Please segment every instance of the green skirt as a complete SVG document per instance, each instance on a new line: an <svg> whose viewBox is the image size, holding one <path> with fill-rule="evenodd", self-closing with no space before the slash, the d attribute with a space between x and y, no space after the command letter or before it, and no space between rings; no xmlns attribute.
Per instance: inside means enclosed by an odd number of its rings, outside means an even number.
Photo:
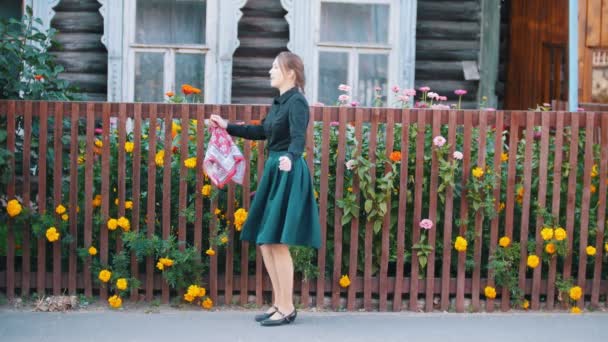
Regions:
<svg viewBox="0 0 608 342"><path fill-rule="evenodd" d="M270 150L265 164L264 171L257 189L241 233L241 240L246 240L258 244L282 244L313 247L318 249L320 245L320 228L318 208L314 195L311 177L307 164L303 158L292 161L292 169L288 172L279 170L279 158L287 153Z"/></svg>

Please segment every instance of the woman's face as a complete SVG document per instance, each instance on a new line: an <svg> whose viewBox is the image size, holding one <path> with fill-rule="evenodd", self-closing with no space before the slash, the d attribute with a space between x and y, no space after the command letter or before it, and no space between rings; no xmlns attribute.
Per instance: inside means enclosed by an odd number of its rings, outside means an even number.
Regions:
<svg viewBox="0 0 608 342"><path fill-rule="evenodd" d="M273 87L278 89L285 85L290 81L289 76L290 75L286 75L280 67L277 57L273 62L272 67L269 71L270 79L270 85Z"/></svg>

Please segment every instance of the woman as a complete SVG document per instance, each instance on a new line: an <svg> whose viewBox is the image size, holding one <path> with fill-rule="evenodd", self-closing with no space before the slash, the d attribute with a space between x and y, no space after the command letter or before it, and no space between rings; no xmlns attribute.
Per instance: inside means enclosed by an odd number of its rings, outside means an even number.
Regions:
<svg viewBox="0 0 608 342"><path fill-rule="evenodd" d="M318 249L320 245L320 223L310 173L302 154L306 144L306 130L309 119L309 108L306 100L302 93L305 83L303 64L298 56L289 52L282 52L276 58L269 72L271 86L279 90L280 96L275 98L269 112L260 125L239 125L231 124L217 115L211 115L210 124L227 129L229 134L251 140L267 140L268 155L262 176L251 205L247 220L242 228L241 239L259 244L265 265L270 277L274 294L274 303L268 311L254 318L264 326L276 326L293 322L297 314L293 302L293 286L294 266L289 250L290 245L310 246Z"/></svg>

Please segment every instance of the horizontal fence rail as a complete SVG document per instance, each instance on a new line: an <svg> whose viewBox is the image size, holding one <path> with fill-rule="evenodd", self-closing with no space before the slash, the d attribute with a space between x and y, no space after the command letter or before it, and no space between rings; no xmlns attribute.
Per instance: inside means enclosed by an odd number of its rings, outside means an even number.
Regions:
<svg viewBox="0 0 608 342"><path fill-rule="evenodd" d="M534 310L605 305L608 292L606 264L607 239L605 235L608 170L608 113L599 108L576 113L561 111L477 111L334 107L312 107L305 154L313 179L322 228L322 242L320 250L292 249L296 270L295 290L300 305L334 309L491 311L522 307ZM8 219L0 225L0 284L9 298L30 293L99 295L104 300L114 293L111 286L98 282L97 265L108 266L128 244L123 231L142 232L146 238L177 239L181 252L194 247L205 266L202 279L213 302L263 305L272 289L257 247L240 240L238 213L248 209L264 167L265 142L235 139L248 163L243 186L231 184L222 189L211 188L202 166L209 135L203 121L213 113L243 124L259 124L270 108L266 106L236 105L0 101L0 148L8 151L0 196L3 206L15 198L32 214L53 216L60 204L67 210L54 218L61 233L60 241L50 242L47 231L51 222ZM157 266L158 258L149 254L139 260L134 253L128 256L128 272L142 284L130 290L131 300L159 298L166 303L174 296L183 296L185 288L172 289ZM130 228L110 230L108 219L126 217ZM571 287L580 285L583 295L572 302L568 298ZM537 267L532 267L531 254L540 257ZM97 249L96 255L85 255L91 245ZM466 250L458 251L465 239Z"/></svg>

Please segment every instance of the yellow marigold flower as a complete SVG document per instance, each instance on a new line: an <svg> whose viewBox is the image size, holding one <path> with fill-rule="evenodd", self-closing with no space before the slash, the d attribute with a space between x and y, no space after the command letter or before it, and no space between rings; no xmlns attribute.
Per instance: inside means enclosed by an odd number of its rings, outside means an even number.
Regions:
<svg viewBox="0 0 608 342"><path fill-rule="evenodd" d="M221 209L217 208L216 208L214 212L216 216L217 215L220 215L222 213Z"/></svg>
<svg viewBox="0 0 608 342"><path fill-rule="evenodd" d="M551 228L546 227L542 229L540 233L543 240L547 241L553 238L554 234L554 230Z"/></svg>
<svg viewBox="0 0 608 342"><path fill-rule="evenodd" d="M196 296L194 296L189 293L184 294L184 300L188 301L186 302L190 302L194 301L195 297Z"/></svg>
<svg viewBox="0 0 608 342"><path fill-rule="evenodd" d="M62 215L62 214L66 213L66 208L61 204L60 204L56 207L55 211L58 215Z"/></svg>
<svg viewBox="0 0 608 342"><path fill-rule="evenodd" d="M561 227L558 228L554 230L554 236L557 241L561 241L565 239L566 239L567 235L566 231Z"/></svg>
<svg viewBox="0 0 608 342"><path fill-rule="evenodd" d="M124 278L119 278L116 282L116 287L120 290L126 290L128 286L128 281Z"/></svg>
<svg viewBox="0 0 608 342"><path fill-rule="evenodd" d="M161 150L157 152L155 158L155 162L157 166L162 167L164 166L164 157L165 153L164 150Z"/></svg>
<svg viewBox="0 0 608 342"><path fill-rule="evenodd" d="M161 258L160 257L159 262L163 264L163 265L168 267L173 266L174 262L172 259L168 258Z"/></svg>
<svg viewBox="0 0 608 342"><path fill-rule="evenodd" d="M597 190L596 186L592 184L590 186L590 191L591 193L595 193Z"/></svg>
<svg viewBox="0 0 608 342"><path fill-rule="evenodd" d="M503 211L505 208L505 203L503 202L502 201L499 205L498 211L499 213Z"/></svg>
<svg viewBox="0 0 608 342"><path fill-rule="evenodd" d="M608 252L608 243L605 243L604 247L606 252L607 254Z"/></svg>
<svg viewBox="0 0 608 342"><path fill-rule="evenodd" d="M97 249L93 246L89 247L88 251L89 255L94 256L98 253Z"/></svg>
<svg viewBox="0 0 608 342"><path fill-rule="evenodd" d="M554 254L556 252L556 248L555 244L551 243L548 243L545 247L545 251L549 254Z"/></svg>
<svg viewBox="0 0 608 342"><path fill-rule="evenodd" d="M213 306L213 302L210 298L206 298L201 304L204 309L210 310Z"/></svg>
<svg viewBox="0 0 608 342"><path fill-rule="evenodd" d="M599 174L598 166L599 165L595 164L592 166L591 177L596 178Z"/></svg>
<svg viewBox="0 0 608 342"><path fill-rule="evenodd" d="M578 300L582 297L583 293L582 288L579 286L575 286L569 289L569 297L573 300Z"/></svg>
<svg viewBox="0 0 608 342"><path fill-rule="evenodd" d="M117 221L118 226L120 226L125 232L130 230L130 223L128 219L126 217L122 216Z"/></svg>
<svg viewBox="0 0 608 342"><path fill-rule="evenodd" d="M204 185L201 190L201 194L206 197L210 196L212 188L211 185L207 185L209 184L205 185Z"/></svg>
<svg viewBox="0 0 608 342"><path fill-rule="evenodd" d="M79 156L77 160L78 165L80 165L84 164L85 160L85 157L83 156Z"/></svg>
<svg viewBox="0 0 608 342"><path fill-rule="evenodd" d="M210 249L206 250L206 254L209 256L214 256L216 254L214 250L212 248L208 248Z"/></svg>
<svg viewBox="0 0 608 342"><path fill-rule="evenodd" d="M164 265L163 263L159 261L160 262L157 262L156 266L159 270L163 271L164 269Z"/></svg>
<svg viewBox="0 0 608 342"><path fill-rule="evenodd" d="M475 167L472 171L472 175L476 178L481 178L484 174L484 170L480 167Z"/></svg>
<svg viewBox="0 0 608 342"><path fill-rule="evenodd" d="M109 230L116 230L118 226L118 221L116 219L112 218L110 218L107 223L107 226Z"/></svg>
<svg viewBox="0 0 608 342"><path fill-rule="evenodd" d="M589 256L594 256L596 253L596 248L592 246L587 246L586 249L586 254Z"/></svg>
<svg viewBox="0 0 608 342"><path fill-rule="evenodd" d="M117 295L112 295L108 300L109 305L113 308L120 308L122 305L122 299Z"/></svg>
<svg viewBox="0 0 608 342"><path fill-rule="evenodd" d="M499 245L504 248L508 247L510 245L511 241L510 237L504 236L499 240Z"/></svg>
<svg viewBox="0 0 608 342"><path fill-rule="evenodd" d="M132 153L134 149L134 143L132 142L125 142L125 144L124 148L127 153Z"/></svg>
<svg viewBox="0 0 608 342"><path fill-rule="evenodd" d="M100 280L105 283L106 283L110 280L112 273L108 270L105 269L101 270L98 276L99 280Z"/></svg>
<svg viewBox="0 0 608 342"><path fill-rule="evenodd" d="M117 207L119 204L119 200L117 197L114 202Z"/></svg>
<svg viewBox="0 0 608 342"><path fill-rule="evenodd" d="M68 221L69 219L69 215L67 214L63 214L61 217L62 220L64 221Z"/></svg>
<svg viewBox="0 0 608 342"><path fill-rule="evenodd" d="M188 294L194 297L197 297L200 291L200 287L197 285L190 285L187 290L187 294Z"/></svg>
<svg viewBox="0 0 608 342"><path fill-rule="evenodd" d="M580 314L582 312L580 308L576 306L572 307L570 312L573 314Z"/></svg>
<svg viewBox="0 0 608 342"><path fill-rule="evenodd" d="M129 200L128 200L126 201L125 202L125 209L132 209L133 207L133 201Z"/></svg>
<svg viewBox="0 0 608 342"><path fill-rule="evenodd" d="M101 148L103 147L103 142L101 140L97 139L96 139L94 143L96 147Z"/></svg>
<svg viewBox="0 0 608 342"><path fill-rule="evenodd" d="M503 162L507 162L508 160L508 153L502 153L501 156L501 161Z"/></svg>
<svg viewBox="0 0 608 342"><path fill-rule="evenodd" d="M8 201L6 209L9 216L12 217L18 216L22 211L22 207L18 200L15 199Z"/></svg>
<svg viewBox="0 0 608 342"><path fill-rule="evenodd" d="M229 240L228 237L224 236L223 235L220 239L220 240L222 244L226 244L228 241Z"/></svg>
<svg viewBox="0 0 608 342"><path fill-rule="evenodd" d="M350 279L349 279L348 275L344 275L340 278L339 283L339 285L343 288L347 288L351 283Z"/></svg>
<svg viewBox="0 0 608 342"><path fill-rule="evenodd" d="M484 290L485 297L491 299L497 298L496 297L496 292L495 288L490 286L486 286Z"/></svg>
<svg viewBox="0 0 608 342"><path fill-rule="evenodd" d="M315 189L314 193L315 199L318 199L319 198L319 194Z"/></svg>
<svg viewBox="0 0 608 342"><path fill-rule="evenodd" d="M241 231L242 227L246 220L248 215L248 212L243 208L239 208L234 214L234 220L235 226L237 231Z"/></svg>
<svg viewBox="0 0 608 342"><path fill-rule="evenodd" d="M172 134L172 138L176 138L175 137L181 130L181 126L178 124L174 122L172 122L172 131L171 129Z"/></svg>
<svg viewBox="0 0 608 342"><path fill-rule="evenodd" d="M54 242L58 240L60 236L60 234L55 227L51 227L46 230L46 237L49 242Z"/></svg>
<svg viewBox="0 0 608 342"><path fill-rule="evenodd" d="M199 288L198 297L204 297L206 294L206 289L203 287L201 287Z"/></svg>
<svg viewBox="0 0 608 342"><path fill-rule="evenodd" d="M186 168L193 169L196 167L197 162L197 158L196 157L192 157L185 160L184 159L184 164Z"/></svg>
<svg viewBox="0 0 608 342"><path fill-rule="evenodd" d="M352 187L348 187L347 190L347 191L352 193L353 190Z"/></svg>
<svg viewBox="0 0 608 342"><path fill-rule="evenodd" d="M527 266L531 268L535 268L539 265L540 261L539 257L535 255L529 255L527 259Z"/></svg>
<svg viewBox="0 0 608 342"><path fill-rule="evenodd" d="M522 197L523 197L524 193L524 189L521 185L517 190L517 196Z"/></svg>
<svg viewBox="0 0 608 342"><path fill-rule="evenodd" d="M101 206L102 202L102 196L99 194L95 196L92 202L93 207L97 207Z"/></svg>
<svg viewBox="0 0 608 342"><path fill-rule="evenodd" d="M462 252L466 251L467 247L467 240L461 236L457 236L454 246L455 248L458 252Z"/></svg>
<svg viewBox="0 0 608 342"><path fill-rule="evenodd" d="M526 310L529 308L529 301L526 299L525 299L522 304L522 308Z"/></svg>

